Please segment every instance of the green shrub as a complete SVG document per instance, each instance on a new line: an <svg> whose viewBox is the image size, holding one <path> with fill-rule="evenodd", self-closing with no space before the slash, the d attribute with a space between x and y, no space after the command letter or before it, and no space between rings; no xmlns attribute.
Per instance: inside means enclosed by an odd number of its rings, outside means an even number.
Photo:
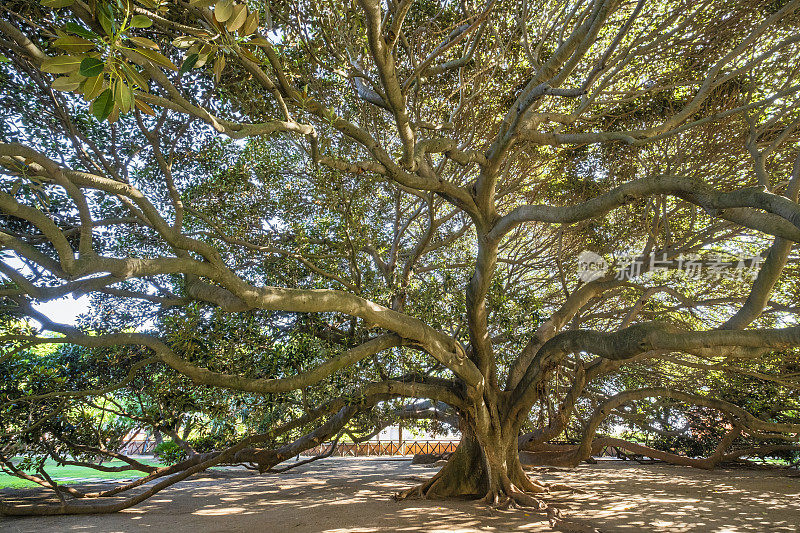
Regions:
<svg viewBox="0 0 800 533"><path fill-rule="evenodd" d="M163 441L154 448L154 455L163 463L167 465L173 465L185 459L187 455L185 450L173 441Z"/></svg>

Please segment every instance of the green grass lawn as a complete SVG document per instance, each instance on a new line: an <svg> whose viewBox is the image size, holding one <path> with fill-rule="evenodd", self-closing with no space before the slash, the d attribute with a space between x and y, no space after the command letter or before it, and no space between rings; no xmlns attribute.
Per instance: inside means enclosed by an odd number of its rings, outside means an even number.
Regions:
<svg viewBox="0 0 800 533"><path fill-rule="evenodd" d="M146 474L137 470L133 470L118 472L103 472L86 467L66 466L56 466L54 462L48 461L46 464L46 472L60 484L69 484L72 482L64 481L58 481L58 478L73 478L114 479L122 479L137 478ZM0 472L0 489L5 488L17 488L38 487L38 484L25 480ZM103 463L107 466L120 466L126 463L115 460ZM144 464L161 466L157 460L153 459L141 460Z"/></svg>

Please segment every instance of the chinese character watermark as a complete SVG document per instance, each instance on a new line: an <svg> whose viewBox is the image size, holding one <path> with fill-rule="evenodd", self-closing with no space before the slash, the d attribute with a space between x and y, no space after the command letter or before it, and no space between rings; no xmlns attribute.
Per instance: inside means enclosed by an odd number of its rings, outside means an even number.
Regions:
<svg viewBox="0 0 800 533"><path fill-rule="evenodd" d="M593 252L584 250L578 256L578 276L582 281L587 283L603 277L609 269L609 263L601 256Z"/></svg>
<svg viewBox="0 0 800 533"><path fill-rule="evenodd" d="M764 260L762 256L745 256L740 254L734 261L726 261L718 255L702 258L696 254L682 254L672 259L668 258L666 252L659 255L639 256L631 255L622 257L619 262L619 267L615 275L616 280L629 280L637 278L646 273L662 273L673 269L682 279L693 280L701 279L718 280L723 279L737 281L752 279L757 275ZM610 268L609 264L601 255L585 250L578 255L578 277L585 282L594 281L606 275Z"/></svg>

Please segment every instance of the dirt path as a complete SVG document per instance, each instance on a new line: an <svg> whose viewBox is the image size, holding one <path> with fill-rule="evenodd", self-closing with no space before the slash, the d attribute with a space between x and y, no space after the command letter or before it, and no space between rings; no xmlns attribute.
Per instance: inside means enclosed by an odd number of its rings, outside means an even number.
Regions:
<svg viewBox="0 0 800 533"><path fill-rule="evenodd" d="M131 532L148 531L161 533L252 532L298 533L302 532L359 533L378 531L416 532L427 531L476 532L549 531L541 513L522 511L496 511L472 502L393 501L389 495L414 483L413 478L427 477L436 471L404 461L373 458L331 458L282 474L257 476L245 471L232 471L198 477L163 491L140 506L115 515L74 517L0 518L0 529L3 533L86 532ZM618 462L602 462L597 465L583 465L574 471L538 467L533 474L544 480L580 484L588 493L564 496L561 507L571 509L570 515L590 520L604 532L775 532L800 530L800 479L769 472L733 470L703 471L663 465L634 465Z"/></svg>

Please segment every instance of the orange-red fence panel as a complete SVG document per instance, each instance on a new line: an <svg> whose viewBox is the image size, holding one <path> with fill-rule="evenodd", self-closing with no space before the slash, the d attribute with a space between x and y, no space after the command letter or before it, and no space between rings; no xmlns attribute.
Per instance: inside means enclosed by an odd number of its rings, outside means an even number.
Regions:
<svg viewBox="0 0 800 533"><path fill-rule="evenodd" d="M456 440L442 441L427 440L423 441L388 442L374 441L363 443L339 443L331 455L342 457L353 456L385 456L453 453L460 442ZM330 451L331 443L324 443L302 453L304 455L313 456L325 454Z"/></svg>

